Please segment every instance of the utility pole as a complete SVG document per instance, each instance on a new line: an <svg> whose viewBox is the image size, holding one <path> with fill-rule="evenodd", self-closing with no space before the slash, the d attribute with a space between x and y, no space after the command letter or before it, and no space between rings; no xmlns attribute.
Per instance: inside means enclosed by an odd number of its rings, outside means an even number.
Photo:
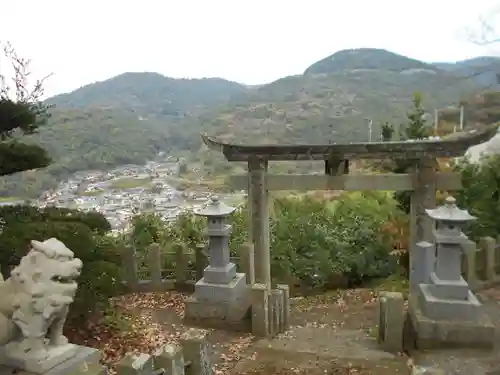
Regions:
<svg viewBox="0 0 500 375"><path fill-rule="evenodd" d="M436 135L438 134L439 122L439 111L436 107L434 114L434 130Z"/></svg>
<svg viewBox="0 0 500 375"><path fill-rule="evenodd" d="M463 104L460 108L460 127L459 125L460 131L463 131L464 125L464 107Z"/></svg>
<svg viewBox="0 0 500 375"><path fill-rule="evenodd" d="M369 143L373 142L372 141L372 126L373 122L370 118L369 121L368 125L369 139Z"/></svg>

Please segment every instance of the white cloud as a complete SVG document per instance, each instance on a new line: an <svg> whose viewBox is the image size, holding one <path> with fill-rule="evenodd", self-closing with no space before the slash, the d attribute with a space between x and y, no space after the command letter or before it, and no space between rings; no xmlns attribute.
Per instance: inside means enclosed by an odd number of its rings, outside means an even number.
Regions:
<svg viewBox="0 0 500 375"><path fill-rule="evenodd" d="M348 1L318 0L231 0L144 0L140 1L94 0L65 2L60 0L25 0L21 2L9 1L2 5L0 16L0 40L10 40L22 56L32 57L36 75L55 74L47 84L47 94L53 94L72 90L87 83L108 78L126 71L155 71L171 77L201 77L216 76L251 84L267 82L286 75L301 73L308 65L340 49L363 47L385 48L406 55L428 61L448 61L468 58L485 52L459 36L459 31L472 24L483 14L496 5L494 0L478 0L460 3L449 0L422 0L415 2L392 0L352 0Z"/></svg>

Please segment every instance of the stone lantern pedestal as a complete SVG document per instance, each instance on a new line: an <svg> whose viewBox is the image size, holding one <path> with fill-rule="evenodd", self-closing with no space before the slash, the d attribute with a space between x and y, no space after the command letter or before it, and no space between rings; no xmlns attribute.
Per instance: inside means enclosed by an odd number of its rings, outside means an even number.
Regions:
<svg viewBox="0 0 500 375"><path fill-rule="evenodd" d="M435 261L428 282L419 284L414 294L410 298L410 305L409 309L417 336L417 345L421 348L437 346L493 346L494 328L487 315L483 312L482 305L470 289L468 284L461 275L462 251L462 246L468 239L462 231L462 227L469 221L476 219L466 211L459 209L455 204L455 198L448 197L444 206L426 210L427 214L436 222L436 228L434 233Z"/></svg>
<svg viewBox="0 0 500 375"><path fill-rule="evenodd" d="M249 294L245 273L237 273L235 264L230 261L229 237L231 232L231 225L226 224L226 219L235 209L224 204L217 197L213 197L207 206L195 214L207 218L207 234L209 238L209 243L206 251L209 258L209 265L205 268L203 277L196 282L194 294L185 301L185 317L186 321L201 323L202 325L220 328L247 329L245 319L249 313L250 305Z"/></svg>

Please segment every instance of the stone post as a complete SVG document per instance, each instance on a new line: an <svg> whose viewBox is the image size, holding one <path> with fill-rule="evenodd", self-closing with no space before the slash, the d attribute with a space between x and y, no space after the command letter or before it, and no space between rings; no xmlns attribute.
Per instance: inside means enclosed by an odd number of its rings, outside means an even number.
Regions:
<svg viewBox="0 0 500 375"><path fill-rule="evenodd" d="M268 337L270 334L269 307L269 291L268 287L264 284L253 284L252 287L251 293L252 329L252 334L258 337Z"/></svg>
<svg viewBox="0 0 500 375"><path fill-rule="evenodd" d="M401 352L403 349L403 335L405 315L404 299L402 293L394 292L381 292L379 298L379 312L378 335L378 341L387 352Z"/></svg>
<svg viewBox="0 0 500 375"><path fill-rule="evenodd" d="M495 280L496 276L495 267L495 254L496 240L491 237L483 237L480 241L479 245L484 253L484 274L486 281L490 282Z"/></svg>
<svg viewBox="0 0 500 375"><path fill-rule="evenodd" d="M162 264L160 244L154 243L149 246L147 256L152 285L154 291L161 291L162 285Z"/></svg>
<svg viewBox="0 0 500 375"><path fill-rule="evenodd" d="M411 196L410 219L410 254L414 252L417 244L422 241L432 242L433 238L433 225L432 221L426 214L426 209L431 209L436 207L436 161L432 159L424 159L416 162L413 173L414 179L413 185L414 189Z"/></svg>
<svg viewBox="0 0 500 375"><path fill-rule="evenodd" d="M269 317L270 335L273 336L281 332L281 303L280 303L283 295L281 290L277 289L272 289L269 298Z"/></svg>
<svg viewBox="0 0 500 375"><path fill-rule="evenodd" d="M430 276L434 269L435 257L435 246L431 243L422 240L421 242L417 243L410 255L410 263L411 267L410 274L410 288L411 292L415 292L419 289L419 284L430 282Z"/></svg>
<svg viewBox="0 0 500 375"><path fill-rule="evenodd" d="M153 370L153 359L150 355L141 353L139 354L128 354L118 363L116 367L118 375L150 375Z"/></svg>
<svg viewBox="0 0 500 375"><path fill-rule="evenodd" d="M185 360L187 365L186 371L186 375L212 375L212 370L209 355L209 344L207 340L207 332L199 329L191 328L181 336L181 343Z"/></svg>
<svg viewBox="0 0 500 375"><path fill-rule="evenodd" d="M183 355L182 346L168 344L163 346L159 352L155 354L154 359L154 367L157 369L163 368L165 371L165 375L185 375L185 364Z"/></svg>
<svg viewBox="0 0 500 375"><path fill-rule="evenodd" d="M267 187L267 172L268 164L267 160L253 160L249 162L250 188L251 195L248 195L251 199L250 203L252 235L255 246L255 279L256 283L264 284L271 288L270 261L269 234L268 190Z"/></svg>
<svg viewBox="0 0 500 375"><path fill-rule="evenodd" d="M254 247L253 243L247 242L242 244L240 249L240 253L242 269L246 276L247 284L250 285L254 284L255 280L255 276Z"/></svg>
<svg viewBox="0 0 500 375"><path fill-rule="evenodd" d="M465 272L466 280L470 288L472 289L476 288L478 284L476 256L477 251L477 247L475 241L469 240L462 244L463 251L465 256Z"/></svg>
<svg viewBox="0 0 500 375"><path fill-rule="evenodd" d="M290 289L288 285L280 284L278 286L277 284L277 289L281 290L283 293L283 331L287 331L290 327Z"/></svg>
<svg viewBox="0 0 500 375"><path fill-rule="evenodd" d="M126 281L127 288L132 292L137 290L139 282L138 277L137 261L135 253L135 248L130 245L126 245L123 249L122 257L124 272L124 278Z"/></svg>

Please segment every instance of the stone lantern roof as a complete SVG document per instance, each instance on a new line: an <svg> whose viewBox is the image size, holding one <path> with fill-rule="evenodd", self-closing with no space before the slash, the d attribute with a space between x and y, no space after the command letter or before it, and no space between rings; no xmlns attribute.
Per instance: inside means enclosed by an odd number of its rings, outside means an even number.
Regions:
<svg viewBox="0 0 500 375"><path fill-rule="evenodd" d="M467 210L463 210L457 207L455 198L448 196L445 201L445 204L437 208L433 209L425 209L426 213L433 219L437 221L464 223L476 219L476 217L469 214Z"/></svg>
<svg viewBox="0 0 500 375"><path fill-rule="evenodd" d="M203 208L196 212L196 215L200 216L209 217L224 217L229 215L235 211L235 207L228 206L217 196L212 196L209 201L207 205Z"/></svg>

